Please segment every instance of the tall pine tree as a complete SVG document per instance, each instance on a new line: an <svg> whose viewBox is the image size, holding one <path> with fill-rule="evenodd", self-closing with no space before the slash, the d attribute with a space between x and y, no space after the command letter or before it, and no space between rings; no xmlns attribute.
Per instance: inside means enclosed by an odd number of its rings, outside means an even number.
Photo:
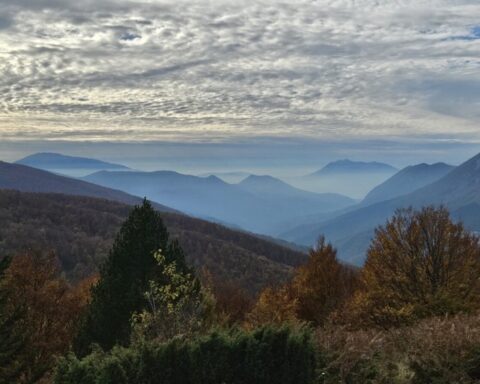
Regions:
<svg viewBox="0 0 480 384"><path fill-rule="evenodd" d="M160 273L154 255L155 250L162 250L168 261L177 261L186 268L182 253L168 243L168 233L162 222L160 215L155 211L149 202L145 200L142 206L135 207L122 227L116 238L108 258L100 271L100 280L93 289L91 302L81 325L74 344L75 351L80 357L88 354L93 343L100 345L105 350L110 350L115 344L126 345L130 342L131 328L131 318L133 313L141 311L146 305L145 293L148 288L148 282Z"/></svg>
<svg viewBox="0 0 480 384"><path fill-rule="evenodd" d="M4 384L16 382L20 374L22 368L18 359L19 354L21 354L25 346L25 333L22 327L22 311L18 309L14 310L8 305L9 297L9 293L3 283L4 274L11 262L11 257L5 257L0 263L0 384Z"/></svg>

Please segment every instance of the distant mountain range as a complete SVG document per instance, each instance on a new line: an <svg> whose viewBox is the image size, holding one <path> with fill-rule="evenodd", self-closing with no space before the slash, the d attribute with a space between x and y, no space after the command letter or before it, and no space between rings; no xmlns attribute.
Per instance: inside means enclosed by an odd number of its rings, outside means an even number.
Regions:
<svg viewBox="0 0 480 384"><path fill-rule="evenodd" d="M340 209L355 203L351 198L337 194L318 194L300 190L270 176L250 176L238 184L229 184L215 176L203 177L187 175L169 171L145 172L123 172L101 171L85 177L84 180L107 187L122 190L134 195L146 196L153 200L195 216L210 219L235 226L261 234L272 235L276 233L278 224L297 216Z"/></svg>
<svg viewBox="0 0 480 384"><path fill-rule="evenodd" d="M383 173L392 174L398 171L396 168L387 164L378 162L367 162L353 161L346 159L340 160L329 163L321 169L306 176L309 177L314 177L335 176L347 174L374 173Z"/></svg>
<svg viewBox="0 0 480 384"><path fill-rule="evenodd" d="M321 169L312 173L308 174L303 177L289 179L288 181L300 188L319 193L333 192L343 194L361 200L373 188L387 179L398 171L395 167L389 165L384 163L374 162L362 162L345 159L329 163Z"/></svg>
<svg viewBox="0 0 480 384"><path fill-rule="evenodd" d="M430 165L423 163L418 165L406 167L384 182L370 191L362 202L362 205L367 205L378 202L388 200L403 195L407 194L438 180L454 169L456 167L442 163L438 163Z"/></svg>
<svg viewBox="0 0 480 384"><path fill-rule="evenodd" d="M82 175L95 171L106 170L128 170L129 168L122 165L89 158L69 156L56 153L36 153L19 160L15 163L49 171L68 174L73 176Z"/></svg>
<svg viewBox="0 0 480 384"><path fill-rule="evenodd" d="M0 189L9 189L27 192L59 193L71 195L95 197L111 200L133 205L141 202L141 198L129 194L125 192L104 187L84 181L59 175L46 171L19 164L13 164L0 161ZM174 211L173 209L156 203L156 208L162 211Z"/></svg>
<svg viewBox="0 0 480 384"><path fill-rule="evenodd" d="M284 239L305 245L312 245L319 234L323 234L338 246L340 257L351 262L362 263L367 248L375 227L382 224L393 215L396 209L409 207L420 208L427 205L445 205L450 209L453 217L463 221L468 228L476 231L480 231L480 167L480 154L455 168L444 165L428 166L438 173L432 172L432 179L439 179L412 192L408 192L410 187L406 188L407 194L368 205L360 205L337 217L315 224L305 224L281 235ZM417 174L419 178L424 177L425 166L421 165L403 171L386 184L377 188L369 197L381 198L388 198L392 191L390 187L400 180L408 180L413 174ZM420 185L424 182L416 181ZM357 245L352 248L353 242ZM380 192L385 193L382 197Z"/></svg>
<svg viewBox="0 0 480 384"><path fill-rule="evenodd" d="M128 204L138 204L144 195L154 202L159 210L180 212L229 227L236 233L248 231L277 238L306 247L313 245L319 235L323 234L339 248L339 257L346 261L361 264L375 228L384 223L398 208L445 204L450 209L454 218L464 221L467 227L480 232L480 154L457 167L441 163L429 165L421 164L407 167L393 174L395 168L386 164L374 162L366 163L345 160L331 163L318 172L302 179L328 182L330 188L335 189L341 183L352 190L360 185L365 189L377 177L381 181L366 192L364 200L356 201L339 193L317 193L304 190L271 176L248 175L237 183L228 183L215 176L201 177L182 174L170 171L144 172L125 170L104 170L90 174L81 180L66 177L18 164L0 163L0 188L32 192L48 192L108 199ZM207 222L189 217L194 223Z"/></svg>

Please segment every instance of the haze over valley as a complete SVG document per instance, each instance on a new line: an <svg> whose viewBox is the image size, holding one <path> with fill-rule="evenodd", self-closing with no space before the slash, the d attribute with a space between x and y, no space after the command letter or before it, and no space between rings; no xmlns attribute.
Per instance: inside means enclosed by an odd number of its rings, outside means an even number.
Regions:
<svg viewBox="0 0 480 384"><path fill-rule="evenodd" d="M157 204L160 209L174 211L222 225L233 229L288 242L291 248L305 249L313 246L320 235L325 235L338 249L340 259L352 264L361 265L376 227L384 223L397 209L433 205L444 205L450 209L453 217L464 222L469 229L480 232L480 195L478 191L480 180L479 155L457 166L441 163L412 165L399 170L385 163L344 160L333 161L312 174L298 176L298 179L314 180L323 186L328 186L330 192L313 192L298 188L278 178L267 175L254 175L247 172L221 174L210 173L198 176L179 173L174 171L142 171L100 160L50 153L31 155L17 161L18 165L2 163L1 188L16 189L28 192L49 192L101 197L131 204L145 197ZM371 185L362 198L355 198L359 190L351 187L353 198L335 191L348 192L348 186L366 179L364 186ZM79 170L92 172L84 176L74 177ZM42 173L36 172L31 168L43 169Z"/></svg>

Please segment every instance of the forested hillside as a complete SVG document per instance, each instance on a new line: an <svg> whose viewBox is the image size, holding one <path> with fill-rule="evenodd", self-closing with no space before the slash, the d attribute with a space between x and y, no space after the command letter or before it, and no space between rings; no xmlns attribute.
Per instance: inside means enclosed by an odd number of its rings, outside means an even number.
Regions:
<svg viewBox="0 0 480 384"><path fill-rule="evenodd" d="M0 194L0 254L14 253L28 248L45 250L50 248L56 252L67 275L75 279L84 277L94 272L105 258L115 235L131 209L130 205L99 199L58 194L44 194L2 190ZM162 217L172 236L178 238L189 262L199 270L206 269L219 280L237 283L251 292L255 292L263 286L284 281L290 274L292 267L297 266L306 260L306 255L246 233L233 230L205 221L178 214L163 212Z"/></svg>

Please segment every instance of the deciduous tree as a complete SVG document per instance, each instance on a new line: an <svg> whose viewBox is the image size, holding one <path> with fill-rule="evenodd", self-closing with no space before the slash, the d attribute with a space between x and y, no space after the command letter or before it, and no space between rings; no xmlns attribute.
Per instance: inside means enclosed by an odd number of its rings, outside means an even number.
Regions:
<svg viewBox="0 0 480 384"><path fill-rule="evenodd" d="M262 292L255 306L249 316L249 324L257 324L291 322L305 322L317 326L322 325L333 312L341 308L352 295L358 284L358 272L352 268L344 265L337 260L335 248L322 237L318 240L317 246L310 251L308 262L295 270L292 281L278 288L268 288Z"/></svg>
<svg viewBox="0 0 480 384"><path fill-rule="evenodd" d="M182 262L183 258L180 248L176 254L178 261L168 261L164 254L159 249L154 255L159 273L154 280L150 280L145 295L146 300L148 304L144 310L132 316L134 341L155 341L164 342L174 337L190 337L208 329L213 319L213 301L210 294L202 289L199 281L191 270L186 270Z"/></svg>
<svg viewBox="0 0 480 384"><path fill-rule="evenodd" d="M11 257L5 257L0 262L0 384L6 384L14 382L18 380L21 374L22 367L21 363L20 356L25 347L26 332L23 325L23 321L24 308L19 308L13 309L9 302L9 290L6 288L4 279L5 273L11 262Z"/></svg>
<svg viewBox="0 0 480 384"><path fill-rule="evenodd" d="M83 283L78 287L71 287L61 274L56 257L51 253L25 253L14 257L9 267L5 270L2 288L6 298L6 310L12 314L21 314L16 319L12 331L16 338L21 337L21 348L16 351L14 365L19 368L19 377L13 382L24 383L34 383L47 381L55 362L56 356L62 355L68 351L75 333L79 318L88 299L85 295L89 292Z"/></svg>
<svg viewBox="0 0 480 384"><path fill-rule="evenodd" d="M419 211L411 209L400 210L383 226L378 228L368 252L367 260L362 273L363 288L356 296L350 307L351 312L356 313L358 321L386 326L405 323L423 317L477 309L480 305L480 253L479 238L466 230L462 224L453 222L446 208L426 207Z"/></svg>
<svg viewBox="0 0 480 384"><path fill-rule="evenodd" d="M341 307L352 295L357 286L357 271L340 263L337 258L337 251L331 244L326 242L324 237L320 237L316 247L310 251L307 263L296 270L292 283L293 289L297 302L297 317L301 319L317 326L322 324L326 321L330 314Z"/></svg>

